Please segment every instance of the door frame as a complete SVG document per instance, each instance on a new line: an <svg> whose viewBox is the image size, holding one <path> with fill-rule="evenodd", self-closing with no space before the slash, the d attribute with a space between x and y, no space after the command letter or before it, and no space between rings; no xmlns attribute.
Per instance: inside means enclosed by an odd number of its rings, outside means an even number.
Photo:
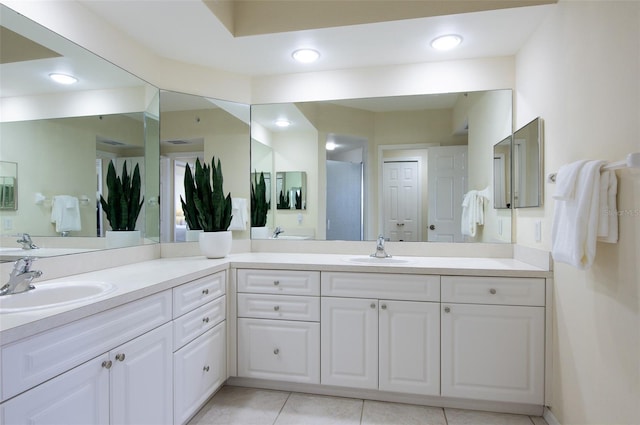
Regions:
<svg viewBox="0 0 640 425"><path fill-rule="evenodd" d="M430 147L441 146L437 143L418 143L414 144L405 144L383 145L378 145L377 155L378 169L377 195L378 216L377 219L377 235L383 234L384 227L383 200L383 173L384 155L385 151L427 149ZM418 224L418 237L421 242L422 238L422 193L421 180L423 169L420 158L418 158L418 170L420 178L418 182L419 205ZM402 158L392 158L396 161L402 161ZM410 161L415 161L416 156L411 158Z"/></svg>

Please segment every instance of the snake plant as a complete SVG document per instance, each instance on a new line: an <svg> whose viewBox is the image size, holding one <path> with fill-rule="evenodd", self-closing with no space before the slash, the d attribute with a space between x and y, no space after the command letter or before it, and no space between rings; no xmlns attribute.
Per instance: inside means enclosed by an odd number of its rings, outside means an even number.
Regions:
<svg viewBox="0 0 640 425"><path fill-rule="evenodd" d="M107 177L106 181L108 190L107 200L101 195L99 200L113 231L130 231L135 230L136 222L144 202L144 197L140 197L141 189L141 180L140 176L139 165L136 163L132 176L128 174L126 162L124 162L121 177L117 176L114 163L111 161L108 166Z"/></svg>
<svg viewBox="0 0 640 425"><path fill-rule="evenodd" d="M251 223L252 227L263 227L266 225L268 209L269 209L269 204L266 199L266 185L263 172L261 171L259 181L257 171L254 175L254 181L251 182Z"/></svg>
<svg viewBox="0 0 640 425"><path fill-rule="evenodd" d="M196 209L198 223L205 232L217 232L226 231L231 223L232 215L232 202L230 192L224 197L223 186L223 174L220 160L219 158L216 165L215 157L212 157L211 167L207 164L201 165L200 160L196 160L195 169L195 191L194 202Z"/></svg>
<svg viewBox="0 0 640 425"><path fill-rule="evenodd" d="M196 187L191 169L187 162L184 177L184 185L185 199L180 196L183 211L187 225L190 230L202 230L202 227L199 222L197 209L195 201L197 194Z"/></svg>

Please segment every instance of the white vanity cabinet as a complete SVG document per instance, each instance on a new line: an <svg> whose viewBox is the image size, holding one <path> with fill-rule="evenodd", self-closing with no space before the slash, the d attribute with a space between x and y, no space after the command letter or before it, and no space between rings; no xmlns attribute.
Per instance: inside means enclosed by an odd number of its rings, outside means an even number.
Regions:
<svg viewBox="0 0 640 425"><path fill-rule="evenodd" d="M171 423L173 417L171 351L173 341L171 319L171 291L160 293L68 324L2 347L2 375L3 397L10 398L0 406L1 423L27 424L50 423L110 423L129 424L152 423Z"/></svg>
<svg viewBox="0 0 640 425"><path fill-rule="evenodd" d="M316 384L320 383L320 273L312 271L237 269L238 301L238 376L243 377Z"/></svg>
<svg viewBox="0 0 640 425"><path fill-rule="evenodd" d="M429 395L438 395L440 388L440 326L439 303L440 277L436 276L328 272L322 274L321 380L322 384Z"/></svg>
<svg viewBox="0 0 640 425"><path fill-rule="evenodd" d="M442 327L442 396L543 405L544 400L544 380L545 280L535 278L477 277L443 276L441 313Z"/></svg>
<svg viewBox="0 0 640 425"><path fill-rule="evenodd" d="M173 288L174 316L173 324L174 330L173 353L174 387L173 395L174 409L173 424L185 424L227 379L226 365L226 272L223 271L177 287Z"/></svg>

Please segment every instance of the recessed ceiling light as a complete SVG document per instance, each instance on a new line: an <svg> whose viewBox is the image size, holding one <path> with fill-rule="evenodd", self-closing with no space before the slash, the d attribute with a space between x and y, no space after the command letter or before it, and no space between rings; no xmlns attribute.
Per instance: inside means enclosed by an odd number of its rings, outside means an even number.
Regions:
<svg viewBox="0 0 640 425"><path fill-rule="evenodd" d="M285 119L279 119L275 121L275 125L283 128L287 127L291 125L291 122Z"/></svg>
<svg viewBox="0 0 640 425"><path fill-rule="evenodd" d="M326 150L333 151L338 146L333 142L327 142L325 148L326 146Z"/></svg>
<svg viewBox="0 0 640 425"><path fill-rule="evenodd" d="M453 34L446 35L440 36L431 41L431 45L434 49L441 50L449 50L454 48L458 46L463 40L461 36Z"/></svg>
<svg viewBox="0 0 640 425"><path fill-rule="evenodd" d="M304 48L306 49L301 49L297 50L292 53L292 57L297 61L301 63L311 63L316 61L320 57L320 53L317 51L312 49L308 49Z"/></svg>
<svg viewBox="0 0 640 425"><path fill-rule="evenodd" d="M52 73L48 75L52 80L60 84L63 84L68 85L76 83L78 79L70 75L58 73Z"/></svg>

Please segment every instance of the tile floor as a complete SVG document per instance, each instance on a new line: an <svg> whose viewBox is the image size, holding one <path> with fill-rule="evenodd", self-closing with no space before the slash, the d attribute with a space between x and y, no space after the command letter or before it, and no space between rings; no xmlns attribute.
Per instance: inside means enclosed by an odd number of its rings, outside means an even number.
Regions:
<svg viewBox="0 0 640 425"><path fill-rule="evenodd" d="M339 425L500 425L548 425L543 418L520 415L494 413L383 402L278 391L225 386L208 403L189 423L189 425Z"/></svg>

